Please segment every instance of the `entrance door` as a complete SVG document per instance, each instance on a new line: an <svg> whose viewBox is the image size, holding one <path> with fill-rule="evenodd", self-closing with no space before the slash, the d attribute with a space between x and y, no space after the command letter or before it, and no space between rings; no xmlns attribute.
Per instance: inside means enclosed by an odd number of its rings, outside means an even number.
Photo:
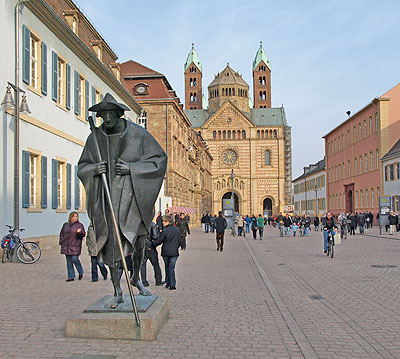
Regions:
<svg viewBox="0 0 400 359"><path fill-rule="evenodd" d="M235 212L239 212L239 201L238 197L235 192L234 195L234 204ZM227 199L231 199L232 192L226 192L222 198L222 200ZM221 205L222 209L223 207L223 202Z"/></svg>
<svg viewBox="0 0 400 359"><path fill-rule="evenodd" d="M353 213L354 209L353 202L354 184L355 183L353 183L349 185L345 185L346 204L346 213Z"/></svg>
<svg viewBox="0 0 400 359"><path fill-rule="evenodd" d="M267 214L268 216L272 216L272 200L269 198L265 198L263 202L263 215Z"/></svg>

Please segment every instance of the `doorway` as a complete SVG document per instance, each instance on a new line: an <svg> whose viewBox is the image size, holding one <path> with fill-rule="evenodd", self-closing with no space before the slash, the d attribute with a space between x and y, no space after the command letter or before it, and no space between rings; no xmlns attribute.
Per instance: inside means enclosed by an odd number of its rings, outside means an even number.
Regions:
<svg viewBox="0 0 400 359"><path fill-rule="evenodd" d="M235 192L234 194L234 208L235 212L239 212L239 199ZM222 200L227 199L231 199L232 193L233 192L228 192L224 194L221 201L221 208L223 208L223 204Z"/></svg>
<svg viewBox="0 0 400 359"><path fill-rule="evenodd" d="M272 200L269 198L265 198L263 202L263 215L267 214L268 216L272 216Z"/></svg>

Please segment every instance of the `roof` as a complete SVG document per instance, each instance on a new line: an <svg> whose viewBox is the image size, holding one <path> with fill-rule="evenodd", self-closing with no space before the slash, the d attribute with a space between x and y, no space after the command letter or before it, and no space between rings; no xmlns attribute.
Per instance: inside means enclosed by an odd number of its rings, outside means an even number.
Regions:
<svg viewBox="0 0 400 359"><path fill-rule="evenodd" d="M278 108L264 108L250 109L250 114L241 111L242 114L252 122L255 126L287 126L286 115L283 107ZM194 128L198 128L204 125L205 122L210 118L211 114L209 114L207 110L198 109L196 110L185 110L185 113Z"/></svg>
<svg viewBox="0 0 400 359"><path fill-rule="evenodd" d="M121 72L123 71L125 77L132 76L157 77L164 76L164 75L149 68L137 62L132 60L129 60L121 64Z"/></svg>
<svg viewBox="0 0 400 359"><path fill-rule="evenodd" d="M260 46L258 50L255 58L253 62L253 71L259 65L262 60L271 71L271 65L269 60L267 56L265 51L262 46L262 42L260 42Z"/></svg>
<svg viewBox="0 0 400 359"><path fill-rule="evenodd" d="M192 42L192 48L188 55L187 59L184 65L184 71L186 71L190 65L192 63L193 63L198 67L201 72L202 70L202 65L200 61L197 53L194 48L194 44Z"/></svg>
<svg viewBox="0 0 400 359"><path fill-rule="evenodd" d="M206 110L201 109L197 109L195 110L184 110L185 113L189 120L193 128L199 128L207 121L210 116Z"/></svg>
<svg viewBox="0 0 400 359"><path fill-rule="evenodd" d="M228 63L224 70L216 75L215 76L214 80L209 84L209 87L219 85L230 85L234 84L246 86L250 86L243 80L242 75L235 71L230 67Z"/></svg>
<svg viewBox="0 0 400 359"><path fill-rule="evenodd" d="M304 170L303 174L296 178L297 179L292 180L292 183L298 181L299 179L306 178L313 174L321 171L325 169L325 156L323 159L314 164L310 164L308 167L304 167L303 172Z"/></svg>
<svg viewBox="0 0 400 359"><path fill-rule="evenodd" d="M383 161L391 159L391 158L400 156L400 138L394 145L381 159Z"/></svg>

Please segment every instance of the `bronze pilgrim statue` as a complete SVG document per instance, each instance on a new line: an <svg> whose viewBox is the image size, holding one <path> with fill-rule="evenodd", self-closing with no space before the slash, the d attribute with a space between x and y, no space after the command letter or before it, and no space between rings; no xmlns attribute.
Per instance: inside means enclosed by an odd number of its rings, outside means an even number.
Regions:
<svg viewBox="0 0 400 359"><path fill-rule="evenodd" d="M132 255L133 273L130 280L133 286L137 287L141 295L151 295L138 278L143 257L145 239L154 216L154 206L164 178L167 164L167 157L163 149L150 133L144 128L121 117L129 108L123 104L118 103L113 96L107 93L101 102L91 107L89 111L96 112L97 117L101 117L103 121L102 125L94 130L88 137L78 164L78 175L85 188L86 194L88 215L94 229L97 245L98 257L100 261L109 266L114 290L114 296L110 307L115 309L123 300L118 270L121 260L121 256L117 241L115 227L119 230L124 256ZM102 182L105 173L117 225L113 222Z"/></svg>

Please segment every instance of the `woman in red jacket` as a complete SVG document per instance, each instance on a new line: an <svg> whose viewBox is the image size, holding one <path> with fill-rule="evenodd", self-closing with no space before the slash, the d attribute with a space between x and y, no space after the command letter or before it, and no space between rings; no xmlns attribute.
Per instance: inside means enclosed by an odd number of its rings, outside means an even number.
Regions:
<svg viewBox="0 0 400 359"><path fill-rule="evenodd" d="M85 236L85 230L83 225L79 221L79 216L77 212L71 212L69 216L68 222L64 223L60 233L60 238L59 243L61 246L61 254L65 254L66 258L67 266L67 282L74 281L75 275L73 264L77 270L79 275L78 279L81 280L83 277L83 269L79 257L81 253L82 241Z"/></svg>

